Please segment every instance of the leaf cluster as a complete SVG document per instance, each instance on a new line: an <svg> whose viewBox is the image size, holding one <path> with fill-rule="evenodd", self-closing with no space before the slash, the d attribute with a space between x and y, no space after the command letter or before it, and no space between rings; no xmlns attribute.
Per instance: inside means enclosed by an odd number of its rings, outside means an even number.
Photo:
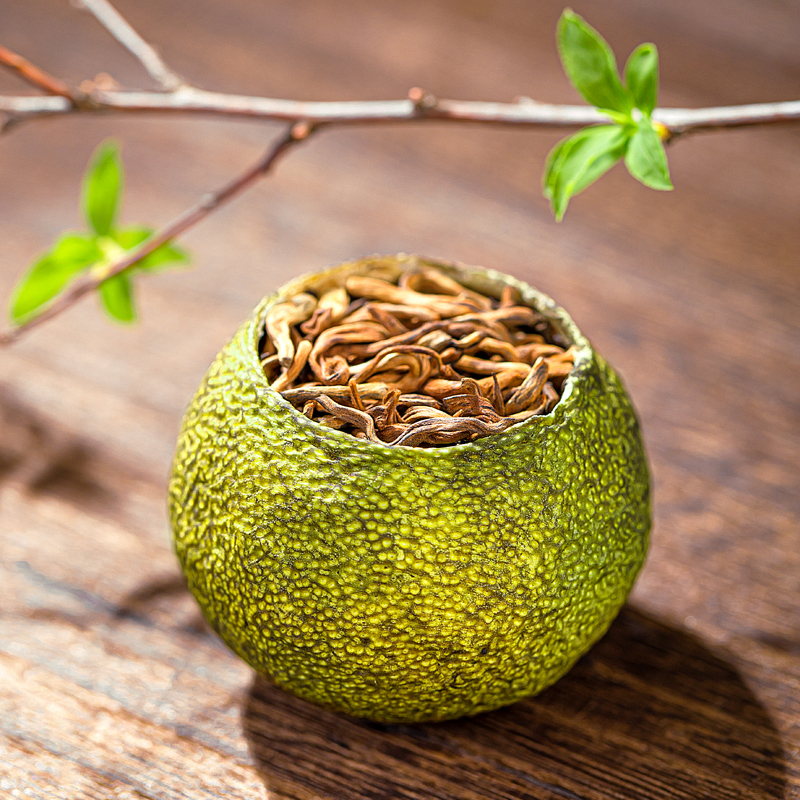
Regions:
<svg viewBox="0 0 800 800"><path fill-rule="evenodd" d="M574 88L589 102L610 118L613 123L588 126L558 143L548 155L543 181L544 194L550 201L556 220L560 221L565 214L570 198L586 188L622 159L631 175L649 187L660 190L672 190L662 135L666 131L650 118L657 102L658 82L658 55L655 45L648 43L637 46L625 64L623 84L612 50L600 34L570 9L566 9L560 18L557 29L557 46L564 69Z"/></svg>
<svg viewBox="0 0 800 800"><path fill-rule="evenodd" d="M87 274L100 280L127 251L141 244L153 234L153 229L142 226L119 227L118 220L124 188L124 171L118 145L112 140L106 140L95 151L84 176L81 197L81 208L89 229L85 232L68 232L60 235L51 249L38 258L18 282L11 299L10 316L13 323L21 324L36 316L78 277ZM188 254L181 248L169 242L163 244L125 270L101 281L97 289L102 307L114 319L121 322L133 322L136 316L132 279L134 273L152 273L174 263L188 263Z"/></svg>

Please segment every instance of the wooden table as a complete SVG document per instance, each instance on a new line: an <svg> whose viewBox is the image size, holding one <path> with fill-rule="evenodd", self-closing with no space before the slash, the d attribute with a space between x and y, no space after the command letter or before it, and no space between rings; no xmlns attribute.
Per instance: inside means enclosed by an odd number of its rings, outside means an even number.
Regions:
<svg viewBox="0 0 800 800"><path fill-rule="evenodd" d="M185 237L196 256L192 271L168 273L141 286L141 325L127 330L109 325L89 301L0 354L0 796L4 798L276 798L538 798L667 800L800 797L800 157L800 129L788 127L691 136L670 149L675 193L652 193L617 169L574 202L563 225L554 224L538 189L543 161L557 134L438 125L333 131L292 155L274 177ZM629 604L601 643L561 682L541 696L475 719L419 726L377 726L336 717L283 694L258 679L207 630L180 580L170 542L163 491L181 411L214 353L263 294L292 275L364 253L418 252L514 272L558 299L624 376L641 416L654 475L655 524L651 554ZM192 3L123 0L119 7L162 51L176 69L207 88L308 99L389 98L420 84L443 96L574 102L558 63L552 37L561 3L514 0L309 0L196 0ZM209 120L80 118L28 125L0 140L0 289L6 297L18 272L62 230L80 225L76 204L80 174L92 149L108 134L123 140L128 176L127 220L161 223L255 158L277 127ZM584 12L622 55L646 39L660 46L664 105L710 105L797 97L800 7L786 3L612 0ZM0 5L2 42L73 82L106 70L125 85L148 85L137 65L91 19L60 0L30 0ZM0 90L20 90L13 76L3 76Z"/></svg>

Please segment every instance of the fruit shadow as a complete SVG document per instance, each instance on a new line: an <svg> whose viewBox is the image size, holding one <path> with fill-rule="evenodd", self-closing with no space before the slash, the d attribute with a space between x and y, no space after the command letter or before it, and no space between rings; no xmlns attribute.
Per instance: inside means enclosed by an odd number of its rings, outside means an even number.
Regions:
<svg viewBox="0 0 800 800"><path fill-rule="evenodd" d="M284 693L261 678L255 678L243 710L244 729L252 755L273 800L411 799L464 800L567 798L573 800L702 798L709 800L784 798L785 785L784 757L779 736L769 716L732 666L710 652L697 638L627 606L604 638L562 680L539 696L487 714L450 722L409 725L381 725L335 715Z"/></svg>

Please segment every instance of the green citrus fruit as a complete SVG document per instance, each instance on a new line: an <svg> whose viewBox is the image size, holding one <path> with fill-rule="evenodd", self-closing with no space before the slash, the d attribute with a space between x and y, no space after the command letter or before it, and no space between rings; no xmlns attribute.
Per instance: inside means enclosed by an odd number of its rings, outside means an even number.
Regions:
<svg viewBox="0 0 800 800"><path fill-rule="evenodd" d="M170 504L177 552L189 585L211 626L238 655L276 684L312 702L348 714L388 722L449 719L493 709L538 692L557 680L604 633L623 603L645 558L650 524L648 471L635 413L616 374L592 348L565 311L531 287L499 273L431 262L470 288L498 298L505 283L516 287L525 301L551 319L563 337L576 346L575 366L553 411L472 443L433 448L388 447L362 440L307 419L270 388L258 362L265 312L275 303L301 291L322 290L346 274L399 273L413 262L409 256L369 258L297 279L263 301L212 364L185 415L170 485Z"/></svg>

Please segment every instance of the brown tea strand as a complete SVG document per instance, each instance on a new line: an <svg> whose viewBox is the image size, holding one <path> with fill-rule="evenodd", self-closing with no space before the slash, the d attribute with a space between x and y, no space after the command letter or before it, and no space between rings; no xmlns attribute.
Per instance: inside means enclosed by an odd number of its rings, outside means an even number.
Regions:
<svg viewBox="0 0 800 800"><path fill-rule="evenodd" d="M282 396L289 402L299 408L307 401L316 399L322 396L330 397L340 402L349 399L349 387L345 385L328 386L316 385L309 383L281 392ZM385 383L374 382L359 385L359 393L363 401L372 400L378 403L391 388Z"/></svg>
<svg viewBox="0 0 800 800"><path fill-rule="evenodd" d="M426 293L457 296L462 296L472 301L477 306L481 308L492 309L491 299L468 289L438 270L431 268L412 268L401 275L397 286L421 293Z"/></svg>
<svg viewBox="0 0 800 800"><path fill-rule="evenodd" d="M516 305L519 305L522 301L519 291L515 288L509 285L505 285L502 291L499 306L501 308L505 308Z"/></svg>
<svg viewBox="0 0 800 800"><path fill-rule="evenodd" d="M493 373L492 378L491 400L494 407L500 416L506 416L505 404L498 378L496 373Z"/></svg>
<svg viewBox="0 0 800 800"><path fill-rule="evenodd" d="M503 432L516 423L550 412L560 398L562 385L574 366L575 350L540 312L525 304L517 288L505 286L498 300L478 293L436 269L416 266L401 274L396 283L382 277L350 276L342 285L324 290L317 299L311 289L272 307L267 315L260 357L265 376L275 390L309 419L357 438L392 447L436 447L468 442Z"/></svg>
<svg viewBox="0 0 800 800"><path fill-rule="evenodd" d="M425 294L401 288L381 279L357 276L352 276L346 280L345 287L352 294L398 305L421 306L429 309L443 318L453 317L473 310L477 306L466 298L461 299L446 295Z"/></svg>
<svg viewBox="0 0 800 800"><path fill-rule="evenodd" d="M358 410L366 412L366 408L358 390L358 386L355 379L351 379L348 384L351 405Z"/></svg>
<svg viewBox="0 0 800 800"><path fill-rule="evenodd" d="M522 384L511 394L506 404L507 411L511 414L522 411L536 404L542 392L548 377L549 367L548 363L545 359L540 357L530 369Z"/></svg>
<svg viewBox="0 0 800 800"><path fill-rule="evenodd" d="M269 311L266 317L266 329L275 346L281 366L288 369L292 362L295 347L291 332L291 326L302 323L310 317L317 304L317 299L308 293L302 293L295 296L289 301L277 304Z"/></svg>
<svg viewBox="0 0 800 800"><path fill-rule="evenodd" d="M280 375L272 384L272 388L279 392L289 388L305 366L312 348L312 343L307 339L301 341L297 346L293 360L288 370Z"/></svg>
<svg viewBox="0 0 800 800"><path fill-rule="evenodd" d="M368 303L364 308L367 313L376 321L384 326L391 336L395 336L402 335L408 332L408 329L397 317L375 303Z"/></svg>
<svg viewBox="0 0 800 800"><path fill-rule="evenodd" d="M371 441L379 441L375 433L375 427L374 422L371 416L365 412L338 403L331 398L323 395L316 399L316 404L331 414L330 415L363 431Z"/></svg>
<svg viewBox="0 0 800 800"><path fill-rule="evenodd" d="M299 326L304 335L312 339L316 338L322 330L340 321L348 311L350 299L344 287L337 287L322 294L316 308L310 318Z"/></svg>

